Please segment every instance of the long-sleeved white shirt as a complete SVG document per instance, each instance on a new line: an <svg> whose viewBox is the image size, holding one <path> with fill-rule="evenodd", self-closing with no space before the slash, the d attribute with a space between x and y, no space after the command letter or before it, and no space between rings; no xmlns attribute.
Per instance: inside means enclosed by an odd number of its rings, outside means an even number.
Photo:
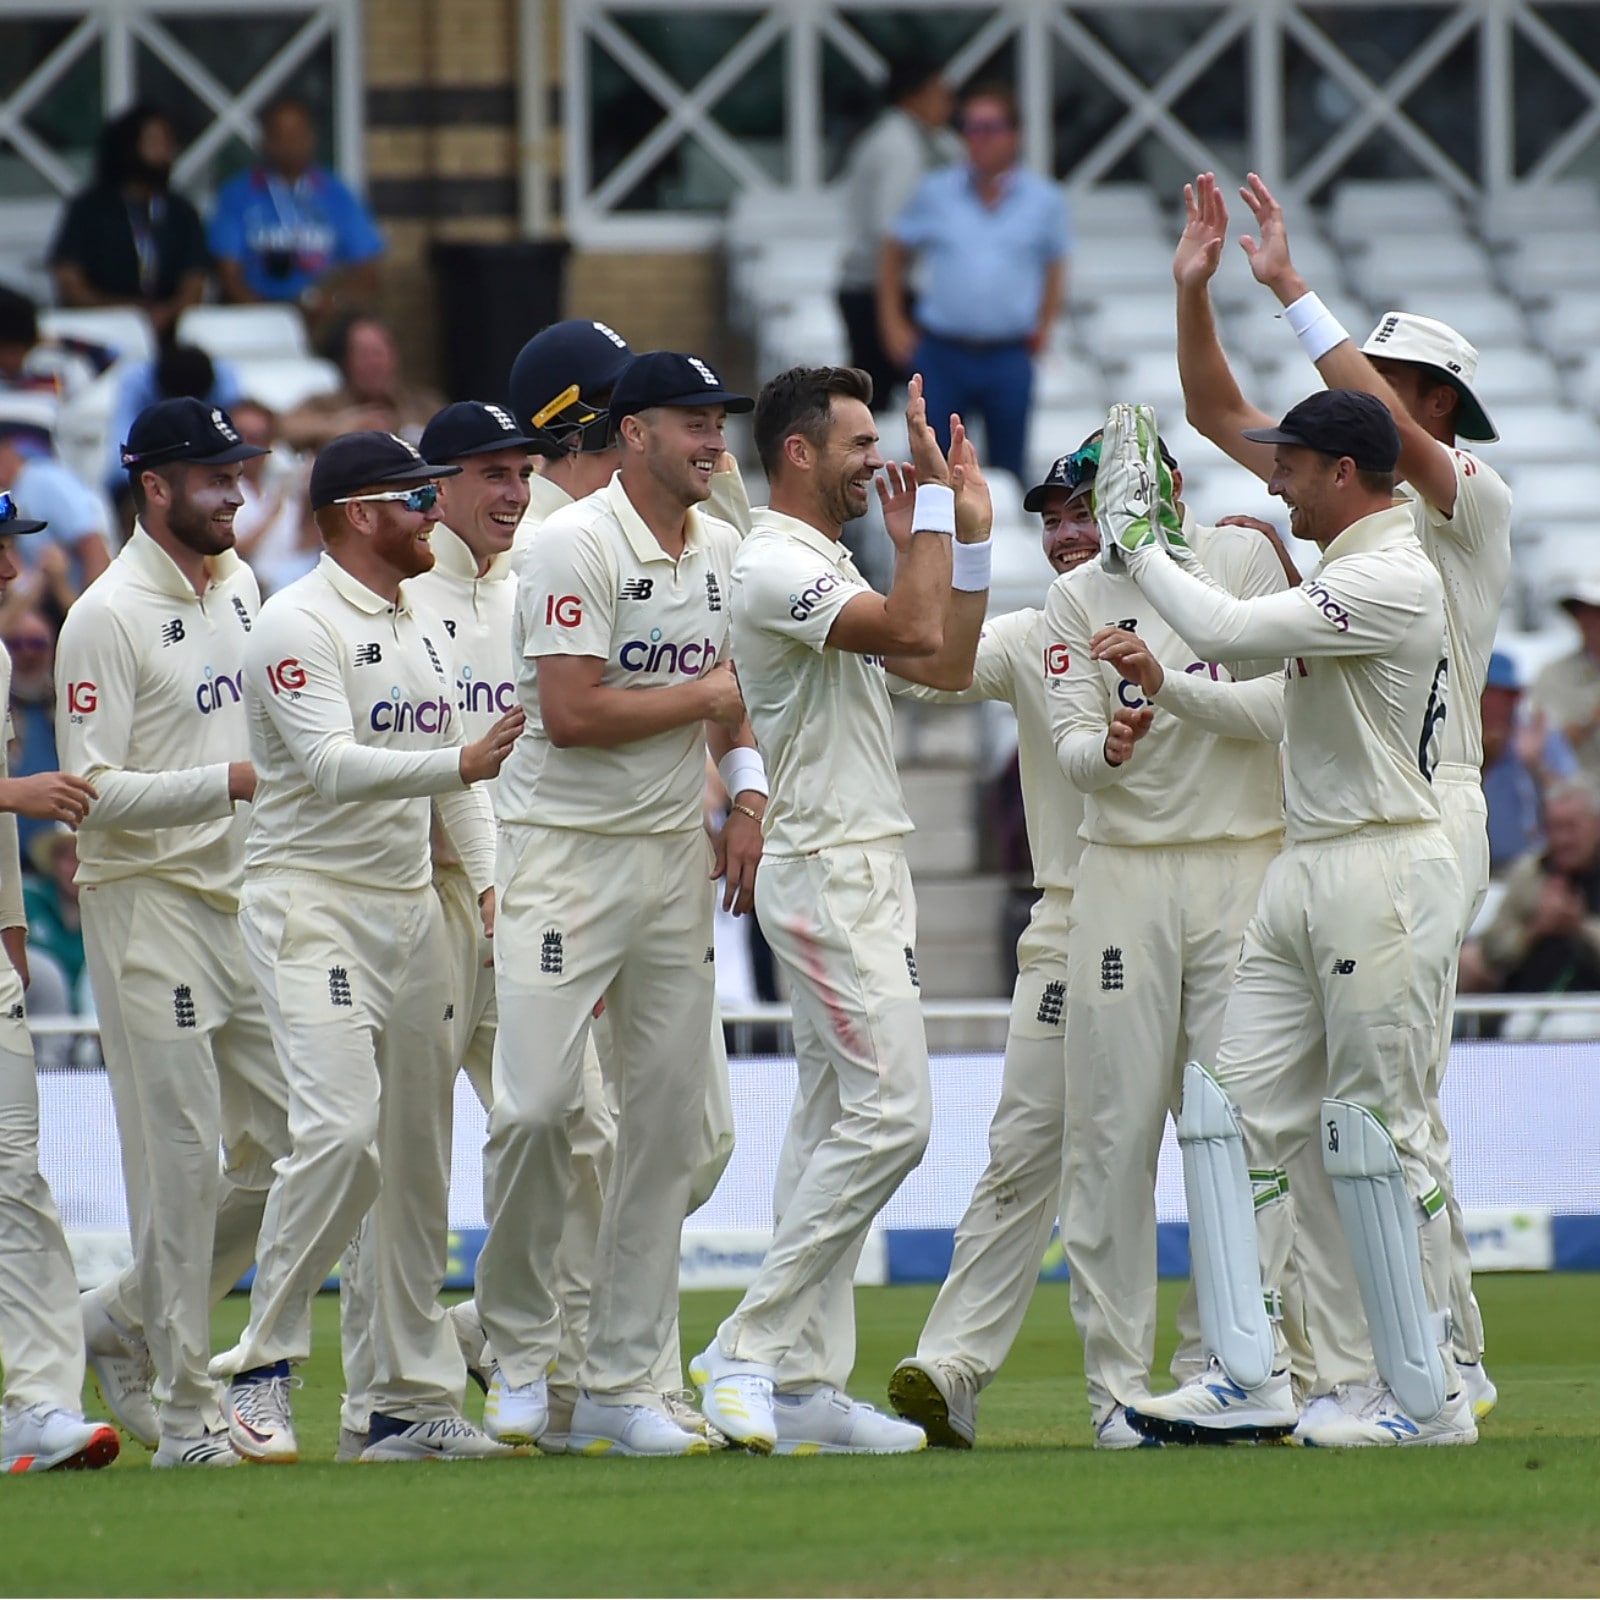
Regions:
<svg viewBox="0 0 1600 1600"><path fill-rule="evenodd" d="M1442 582L1416 539L1410 506L1400 503L1351 523L1327 548L1319 567L1299 588L1251 600L1236 599L1156 549L1137 552L1128 563L1135 582L1164 618L1206 659L1285 658L1284 714L1286 827L1293 842L1333 837L1368 826L1437 822L1439 811L1432 787L1447 688Z"/></svg>
<svg viewBox="0 0 1600 1600"><path fill-rule="evenodd" d="M27 927L23 898L18 829L15 813L0 813L0 929ZM11 658L4 644L0 641L0 706L4 706L3 727L0 731L0 778L9 778L9 747L14 736L9 696L12 670Z"/></svg>
<svg viewBox="0 0 1600 1600"><path fill-rule="evenodd" d="M67 613L57 651L57 741L62 770L78 774L99 791L79 832L79 882L89 886L148 874L200 894L224 910L235 909L243 860L244 819L229 798L229 765L250 757L241 672L260 603L255 575L231 550L209 559L207 587L201 595L141 525L106 571Z"/></svg>
<svg viewBox="0 0 1600 1600"><path fill-rule="evenodd" d="M460 776L461 718L456 709L450 643L441 618L415 604L402 587L398 606L368 589L325 553L314 571L271 598L262 608L246 654L245 695L258 784L246 849L246 873L297 870L368 887L415 891L430 882L430 796L477 894L493 884L493 818L481 785L465 786Z"/></svg>

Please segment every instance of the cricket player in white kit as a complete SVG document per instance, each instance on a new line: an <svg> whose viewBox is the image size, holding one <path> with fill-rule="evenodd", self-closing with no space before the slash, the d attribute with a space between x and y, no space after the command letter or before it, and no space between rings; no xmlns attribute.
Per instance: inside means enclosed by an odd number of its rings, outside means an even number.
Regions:
<svg viewBox="0 0 1600 1600"><path fill-rule="evenodd" d="M927 423L920 378L913 378L907 414L915 469L895 467L878 489L897 556L895 581L887 597L866 586L841 541L844 523L863 514L880 457L868 375L851 368L795 368L763 386L754 431L772 492L736 562L733 598L735 657L759 742L772 763L773 796L756 902L763 931L786 972L792 997L799 1087L775 1183L775 1232L760 1271L713 1341L690 1365L707 1418L721 1432L759 1452L800 1453L909 1452L927 1443L921 1428L881 1414L844 1392L855 1358L853 1273L872 1219L925 1151L931 1122L931 1090L915 960L915 901L902 841L911 828L895 767L887 671L940 689L968 687L988 594L989 492L957 420L948 464Z"/></svg>
<svg viewBox="0 0 1600 1600"><path fill-rule="evenodd" d="M707 1046L714 1014L710 877L726 876L725 905L750 907L767 783L727 656L727 596L737 531L700 511L723 450L723 417L752 403L726 389L704 361L669 351L636 357L615 382L608 409L623 459L607 488L549 519L526 551L517 604L526 621L518 694L535 702L525 783L501 789L500 924L495 951L499 1012L487 1166L489 1231L478 1267L478 1308L497 1362L486 1403L486 1424L499 1438L538 1439L549 1427L548 1370L558 1351L561 1316L554 1271L573 1175L572 1142L585 1114L585 1055L599 1000L606 999L618 1106L617 1140L592 1267L593 1297L566 1450L576 1454L683 1455L706 1453L707 1439L673 1421L655 1373L676 1319L679 1234L690 1196L706 1096ZM714 858L699 821L707 748L721 765L735 807Z"/></svg>
<svg viewBox="0 0 1600 1600"><path fill-rule="evenodd" d="M1462 868L1462 938L1483 904L1489 878L1487 815L1481 780L1483 762L1481 696L1511 564L1511 492L1503 479L1479 457L1455 447L1458 437L1492 442L1498 435L1473 387L1478 353L1466 339L1443 323L1402 311L1386 312L1359 350L1292 265L1282 207L1254 174L1242 194L1260 226L1260 240L1248 242L1251 270L1277 297L1301 344L1328 386L1365 390L1386 402L1400 431L1402 491L1413 507L1417 537L1443 580L1450 683L1449 709L1440 726L1440 760L1432 779L1445 826ZM1227 365L1204 302L1205 286L1228 223L1215 177L1203 173L1189 192L1190 224L1179 252L1180 270L1199 281L1179 296L1180 357L1191 419L1235 458L1266 480L1272 471L1271 450L1243 439L1243 431L1272 421L1243 398ZM1454 964L1429 1085L1435 1168L1450 1220L1452 1349L1478 1418L1493 1410L1498 1395L1483 1366L1483 1323L1471 1285L1471 1262L1451 1172L1449 1137L1438 1096L1450 1049L1456 981ZM1313 1334L1336 1347L1335 1361L1349 1367L1349 1350L1371 1359L1363 1328L1353 1321L1347 1258L1334 1241L1317 1253L1345 1269L1336 1282L1311 1294L1308 1308ZM1323 1206L1308 1229L1315 1245L1332 1212ZM1314 1271L1306 1287L1315 1292L1324 1280Z"/></svg>
<svg viewBox="0 0 1600 1600"><path fill-rule="evenodd" d="M1148 409L1113 408L1097 484L1097 512L1107 544L1167 621L1206 656L1282 656L1287 845L1269 869L1248 929L1215 1063L1188 1064L1180 1120L1197 1294L1210 1367L1171 1394L1145 1400L1127 1413L1138 1432L1179 1442L1288 1435L1299 1422L1277 1310L1296 1219L1287 1161L1310 1140L1319 1143L1345 1226L1382 1380L1360 1413L1304 1425L1299 1437L1313 1444L1472 1443L1477 1429L1448 1346L1448 1228L1431 1161L1427 1077L1459 921L1460 874L1431 787L1445 677L1442 583L1414 537L1410 508L1392 499L1400 435L1384 403L1358 391L1325 390L1251 438L1277 447L1272 490L1290 506L1292 532L1323 547L1324 561L1299 589L1246 602L1226 595L1206 579L1171 515ZM1257 685L1197 684L1190 711ZM1121 647L1101 635L1096 652Z"/></svg>
<svg viewBox="0 0 1600 1600"><path fill-rule="evenodd" d="M0 741L0 967L0 1362L5 1373L0 1408L0 1471L6 1474L102 1467L116 1460L120 1446L115 1428L84 1419L81 1409L85 1356L74 1267L50 1191L39 1167L39 1109L35 1058L25 1010L27 926L23 906L16 814L77 827L96 798L94 787L74 775L49 772L13 779L6 768L13 731L8 708ZM19 575L11 540L43 530L48 523L22 517L11 494L0 492L0 598ZM0 644L0 704L9 707L11 657Z"/></svg>
<svg viewBox="0 0 1600 1600"><path fill-rule="evenodd" d="M57 737L63 765L95 785L100 796L80 831L78 876L86 951L117 1114L134 1248L134 1267L122 1280L84 1297L90 1351L114 1350L144 1329L155 1370L159 1412L156 1466L238 1466L208 1373L211 1308L251 1265L275 1161L288 1152L287 1091L261 1003L244 960L237 919L247 803L255 787L242 689L243 662L260 603L255 576L232 550L242 463L264 452L243 442L225 413L191 398L158 402L136 418L122 452L140 519L122 552L68 613L57 650Z"/></svg>
<svg viewBox="0 0 1600 1600"><path fill-rule="evenodd" d="M442 911L431 883L430 798L477 891L486 933L493 930L492 817L478 782L494 777L523 723L519 710L498 718L485 738L462 744L448 640L439 617L412 604L402 584L430 568L436 479L457 469L433 466L395 435L356 432L329 443L313 466L309 497L328 548L317 568L264 606L247 650L245 682L258 780L240 911L246 955L265 1004L290 1091L291 1154L279 1162L265 1217L249 1322L238 1344L212 1361L212 1375L230 1380L225 1410L236 1449L260 1461L293 1461L299 1456L289 1408L290 1365L309 1355L311 1300L370 1207L375 1280L369 1438L362 1460L473 1459L505 1451L461 1417L464 1365L437 1298L445 1271L453 1061L452 962Z"/></svg>

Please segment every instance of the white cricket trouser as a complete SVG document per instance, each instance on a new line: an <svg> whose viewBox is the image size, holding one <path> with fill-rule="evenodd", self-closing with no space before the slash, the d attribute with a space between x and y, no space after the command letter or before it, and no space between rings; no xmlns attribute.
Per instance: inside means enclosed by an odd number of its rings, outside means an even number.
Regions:
<svg viewBox="0 0 1600 1600"><path fill-rule="evenodd" d="M1069 967L1066 1043L1066 1128L1062 1236L1071 1277L1071 1306L1083 1343L1088 1396L1094 1420L1148 1395L1157 1324L1156 1171L1166 1120L1179 1109L1184 1063L1214 1059L1245 926L1254 910L1263 876L1279 851L1279 838L1154 848L1086 844L1078 864ZM1179 1312L1180 1343L1172 1371L1181 1380L1201 1359L1197 1310L1191 1284Z"/></svg>
<svg viewBox="0 0 1600 1600"><path fill-rule="evenodd" d="M989 1159L956 1232L952 1262L918 1341L918 1358L962 1366L980 1389L990 1383L1009 1354L1032 1298L1061 1198L1066 1092L1064 1032L1067 983L1067 945L1073 901L1071 890L1047 888L1038 898L1017 947L1018 975L1012 998L1000 1098L989 1129Z"/></svg>
<svg viewBox="0 0 1600 1600"><path fill-rule="evenodd" d="M757 879L757 911L766 938L786 971L793 1005L798 1088L774 1187L775 1232L761 1269L717 1337L727 1357L777 1366L779 1387L790 1390L846 1385L855 1359L853 1272L874 1217L923 1155L931 1129L931 1084L915 962L916 902L902 844L895 839L764 861Z"/></svg>
<svg viewBox="0 0 1600 1600"><path fill-rule="evenodd" d="M1449 1233L1436 1178L1427 1086L1449 971L1459 939L1460 877L1453 850L1441 827L1425 825L1367 828L1338 838L1288 845L1267 870L1256 915L1249 922L1216 1062L1216 1076L1238 1110L1248 1164L1260 1192L1277 1182L1279 1197L1257 1205L1255 1216L1263 1285L1269 1294L1282 1290L1297 1228L1298 1200L1286 1175L1297 1155L1316 1142L1324 1096L1350 1100L1377 1112L1395 1143L1409 1191L1418 1204L1424 1287L1430 1308L1442 1312L1449 1296ZM1275 1326L1280 1362L1289 1354L1286 1331ZM1447 1373L1454 1384L1453 1364L1445 1351Z"/></svg>
<svg viewBox="0 0 1600 1600"><path fill-rule="evenodd" d="M574 1179L574 1149L585 1122L585 1058L597 1002L606 997L617 1113L616 1146L592 1260L587 1339L576 1377L581 1388L621 1401L648 1403L659 1391L655 1374L671 1339L678 1298L679 1240L688 1205L706 1099L707 1043L715 1008L710 845L701 829L654 835L608 836L567 829L501 825L495 958L501 1024L495 1045L493 1102L485 1162L489 1230L478 1268L478 1311L508 1382L521 1386L544 1376L558 1353L562 1318L556 1263Z"/></svg>
<svg viewBox="0 0 1600 1600"><path fill-rule="evenodd" d="M81 1410L85 1359L75 1270L51 1194L39 1166L39 1106L33 1045L25 1019L23 982L8 960L0 959L0 1357L4 1378L4 1404L7 1409L46 1405L75 1413Z"/></svg>
<svg viewBox="0 0 1600 1600"><path fill-rule="evenodd" d="M264 1219L249 1323L237 1345L212 1362L213 1376L225 1377L282 1360L303 1361L310 1353L312 1299L371 1207L373 1410L412 1420L459 1414L465 1381L462 1359L437 1298L446 1268L454 1039L449 1018L453 965L438 899L432 889L386 891L333 882L320 875L285 872L247 876L239 910L243 942L288 1083L291 1153L279 1163Z"/></svg>
<svg viewBox="0 0 1600 1600"><path fill-rule="evenodd" d="M85 948L119 1131L133 1243L134 1265L101 1301L120 1322L142 1328L150 1348L165 1431L190 1436L219 1422L209 1369L212 1307L239 1279L253 1260L275 1163L289 1148L287 1089L262 1005L250 978L236 916L173 884L149 875L86 887L80 893Z"/></svg>

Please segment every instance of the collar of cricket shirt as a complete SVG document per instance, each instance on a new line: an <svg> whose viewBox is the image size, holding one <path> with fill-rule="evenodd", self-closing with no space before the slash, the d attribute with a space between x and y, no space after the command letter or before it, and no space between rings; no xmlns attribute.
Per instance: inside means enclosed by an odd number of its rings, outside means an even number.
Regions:
<svg viewBox="0 0 1600 1600"><path fill-rule="evenodd" d="M851 557L842 539L836 540L806 521L766 506L758 508L752 515L753 529L767 529L799 542L838 566Z"/></svg>
<svg viewBox="0 0 1600 1600"><path fill-rule="evenodd" d="M136 522L134 531L117 559L128 562L145 582L165 596L200 603L202 598L168 553L154 540L141 522ZM241 565L240 557L231 549L206 558L207 571L211 582L223 582L235 574Z"/></svg>
<svg viewBox="0 0 1600 1600"><path fill-rule="evenodd" d="M677 564L674 558L667 553L634 507L623 486L618 471L603 492L607 505L622 531L636 559L642 563L654 561ZM698 507L689 507L686 514L684 551L679 561L704 547L704 531Z"/></svg>
<svg viewBox="0 0 1600 1600"><path fill-rule="evenodd" d="M1348 526L1326 547L1319 567L1339 557L1394 547L1414 537L1414 516L1409 504L1396 502L1383 510L1363 517Z"/></svg>
<svg viewBox="0 0 1600 1600"><path fill-rule="evenodd" d="M336 592L358 609L370 615L397 614L409 614L410 608L402 583L398 603L393 605L385 598L363 584L345 569L326 550L320 558L317 569Z"/></svg>
<svg viewBox="0 0 1600 1600"><path fill-rule="evenodd" d="M486 572L480 574L476 557L460 536L441 522L436 524L430 538L435 555L437 569L445 576L464 584L480 582L493 583L508 580L512 575L512 550L508 549L494 555Z"/></svg>

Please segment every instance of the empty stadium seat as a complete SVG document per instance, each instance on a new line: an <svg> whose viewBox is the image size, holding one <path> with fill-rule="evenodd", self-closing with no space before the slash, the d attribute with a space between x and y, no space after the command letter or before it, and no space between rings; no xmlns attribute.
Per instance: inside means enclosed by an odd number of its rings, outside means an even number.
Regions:
<svg viewBox="0 0 1600 1600"><path fill-rule="evenodd" d="M1384 303L1415 296L1422 285L1431 290L1452 287L1485 290L1493 288L1494 280L1488 255L1482 246L1464 236L1445 244L1425 236L1412 238L1383 238L1351 264L1351 281L1367 303Z"/></svg>
<svg viewBox="0 0 1600 1600"><path fill-rule="evenodd" d="M1563 290L1588 288L1594 284L1596 260L1600 260L1600 224L1595 229L1552 235L1543 234L1519 240L1501 259L1501 271L1512 292L1526 302L1537 303L1554 298Z"/></svg>
<svg viewBox="0 0 1600 1600"><path fill-rule="evenodd" d="M1600 463L1578 461L1547 464L1535 471L1517 474L1513 489L1513 514L1514 528L1551 521L1589 521L1600 529Z"/></svg>
<svg viewBox="0 0 1600 1600"><path fill-rule="evenodd" d="M1433 228L1453 228L1461 226L1462 212L1455 194L1443 185L1431 180L1380 180L1346 179L1337 186L1329 212L1330 229L1336 240L1366 237L1394 230L1417 233Z"/></svg>
<svg viewBox="0 0 1600 1600"><path fill-rule="evenodd" d="M1177 236L1154 191L1146 183L1105 183L1088 188L1066 190L1073 234L1078 241L1098 237L1141 237L1148 239L1169 237L1175 242Z"/></svg>
<svg viewBox="0 0 1600 1600"><path fill-rule="evenodd" d="M1490 240L1511 242L1533 229L1545 233L1600 230L1600 198L1591 179L1574 179L1521 187L1503 193L1486 195L1480 203L1479 227Z"/></svg>
<svg viewBox="0 0 1600 1600"><path fill-rule="evenodd" d="M1588 413L1552 404L1497 407L1492 414L1501 437L1489 460L1497 464L1500 459L1528 463L1555 463L1600 459L1600 426Z"/></svg>
<svg viewBox="0 0 1600 1600"><path fill-rule="evenodd" d="M1586 354L1589 347L1600 341L1600 292L1571 290L1562 294L1548 306L1530 314L1538 339L1558 362L1572 362Z"/></svg>
<svg viewBox="0 0 1600 1600"><path fill-rule="evenodd" d="M198 346L214 359L234 361L252 358L283 359L306 356L309 348L303 319L296 307L286 304L254 304L246 305L200 305L189 308L179 318L176 331L179 341Z"/></svg>
<svg viewBox="0 0 1600 1600"><path fill-rule="evenodd" d="M1532 334L1522 310L1512 298L1496 287L1439 287L1424 279L1409 290L1376 307L1374 317L1359 330L1350 328L1359 340L1372 330L1385 310L1405 310L1441 321L1454 328L1483 354L1494 348L1520 348L1530 343Z"/></svg>
<svg viewBox="0 0 1600 1600"><path fill-rule="evenodd" d="M1036 404L1047 406L1105 406L1109 401L1105 374L1099 362L1091 356L1078 352L1069 345L1055 344L1037 361L1034 394Z"/></svg>
<svg viewBox="0 0 1600 1600"><path fill-rule="evenodd" d="M1081 342L1107 366L1144 351L1173 351L1175 344L1175 308L1169 280L1168 290L1138 290L1133 287L1096 305L1093 309L1079 309L1073 318Z"/></svg>
<svg viewBox="0 0 1600 1600"><path fill-rule="evenodd" d="M242 394L277 412L287 411L318 395L335 393L343 381L339 368L333 362L306 356L279 359L258 357L230 358L237 374Z"/></svg>
<svg viewBox="0 0 1600 1600"><path fill-rule="evenodd" d="M1161 294L1168 302L1168 320L1170 324L1173 283L1171 273L1172 247L1163 240L1144 241L1103 237L1079 238L1067 266L1068 299L1075 304L1091 302L1097 305L1114 304L1122 294Z"/></svg>
<svg viewBox="0 0 1600 1600"><path fill-rule="evenodd" d="M1498 408L1509 404L1548 403L1561 399L1562 389L1559 371L1545 352L1526 348L1499 347L1481 351L1478 371L1474 386L1493 418Z"/></svg>
<svg viewBox="0 0 1600 1600"><path fill-rule="evenodd" d="M1184 400L1174 351L1169 340L1167 348L1137 351L1113 365L1108 374L1108 385L1112 401L1148 404L1155 407L1159 416L1164 414L1183 415Z"/></svg>
<svg viewBox="0 0 1600 1600"><path fill-rule="evenodd" d="M39 324L42 333L48 336L78 339L110 348L122 359L148 359L154 355L156 347L155 335L148 319L142 311L131 307L94 307L90 308L53 308L40 311Z"/></svg>

